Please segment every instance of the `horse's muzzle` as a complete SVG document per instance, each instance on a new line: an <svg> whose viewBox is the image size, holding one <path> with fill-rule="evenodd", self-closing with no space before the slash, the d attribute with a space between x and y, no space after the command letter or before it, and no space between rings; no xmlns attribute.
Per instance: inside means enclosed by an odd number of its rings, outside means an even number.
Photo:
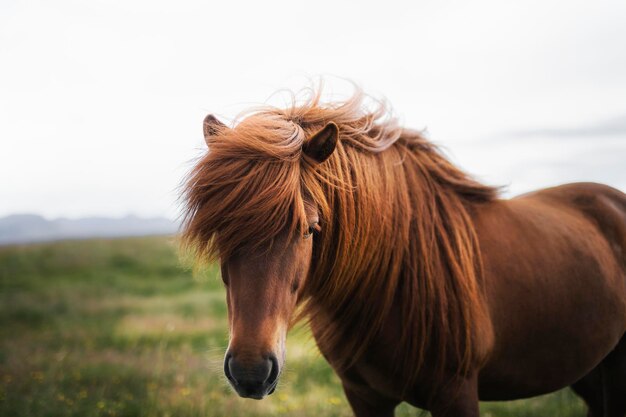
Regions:
<svg viewBox="0 0 626 417"><path fill-rule="evenodd" d="M239 361L229 352L226 355L224 363L224 371L227 378L237 393L243 398L261 399L273 393L275 389L280 371L278 362L274 354L268 355L256 363L243 363Z"/></svg>

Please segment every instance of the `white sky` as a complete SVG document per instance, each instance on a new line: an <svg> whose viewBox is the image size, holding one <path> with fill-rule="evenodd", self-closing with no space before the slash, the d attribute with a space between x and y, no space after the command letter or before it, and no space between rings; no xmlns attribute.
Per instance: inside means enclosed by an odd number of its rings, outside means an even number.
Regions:
<svg viewBox="0 0 626 417"><path fill-rule="evenodd" d="M266 101L275 90L285 87L297 89L308 85L308 77L322 74L352 79L374 96L387 98L407 127L428 128L430 138L446 147L453 160L488 183L509 185L510 194L568 181L593 180L626 189L626 1L612 1L441 1L222 1L174 2L105 0L0 1L0 216L23 211L52 216L129 215L176 217L176 187L203 146L200 122L209 111L228 119L246 107ZM346 93L347 83L331 77L326 84L334 93Z"/></svg>

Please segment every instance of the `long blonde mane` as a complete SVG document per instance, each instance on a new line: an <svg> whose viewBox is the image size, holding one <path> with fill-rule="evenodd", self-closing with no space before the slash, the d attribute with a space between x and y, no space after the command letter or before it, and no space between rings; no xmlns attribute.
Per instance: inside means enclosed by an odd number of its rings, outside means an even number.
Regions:
<svg viewBox="0 0 626 417"><path fill-rule="evenodd" d="M440 358L439 369L454 366L462 373L472 364L482 359L476 347L477 327L485 315L479 283L482 276L479 248L470 215L471 207L496 198L496 189L480 184L450 163L434 145L417 132L401 128L382 102L371 110L364 105L366 97L360 90L346 102L323 104L318 90L305 102L284 109L265 107L250 112L231 129L222 129L208 140L209 151L194 167L185 186L186 211L183 238L201 260L226 258L240 248L268 245L287 226L294 231L306 226L305 197L316 204L320 213L321 232L314 239L314 257L301 302L303 315L314 321L321 313L336 323L316 337L319 345L332 346L346 365L358 358L379 332L393 305L401 308L405 331L397 361L405 368L419 372L427 352L437 352ZM302 153L303 144L329 121L339 125L340 138L335 151L327 161L318 165Z"/></svg>

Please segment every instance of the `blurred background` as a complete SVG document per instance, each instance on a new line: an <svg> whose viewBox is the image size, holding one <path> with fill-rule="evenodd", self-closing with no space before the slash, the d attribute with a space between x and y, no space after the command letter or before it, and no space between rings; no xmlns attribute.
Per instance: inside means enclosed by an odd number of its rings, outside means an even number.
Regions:
<svg viewBox="0 0 626 417"><path fill-rule="evenodd" d="M349 97L353 81L374 97L387 99L404 125L426 130L430 139L442 146L453 161L486 183L505 186L505 197L548 186L575 181L597 181L626 190L626 7L625 1L496 1L336 2L150 1L91 0L0 1L0 415L115 415L140 416L252 415L351 416L338 382L316 350L306 329L296 329L289 337L288 371L275 395L262 402L238 399L221 376L221 360L227 341L224 296L214 266L195 272L178 255L175 238L180 211L178 186L196 158L205 152L200 123L208 112L228 122L249 106L287 102L277 89L299 90L323 76L328 99ZM534 415L584 416L583 406L566 390L553 395L521 402L482 405L483 416ZM397 415L415 415L420 412L401 406Z"/></svg>

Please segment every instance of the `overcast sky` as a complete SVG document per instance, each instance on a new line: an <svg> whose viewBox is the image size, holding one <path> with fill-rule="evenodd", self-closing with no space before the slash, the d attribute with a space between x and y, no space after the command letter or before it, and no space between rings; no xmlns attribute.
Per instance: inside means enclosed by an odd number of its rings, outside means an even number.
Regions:
<svg viewBox="0 0 626 417"><path fill-rule="evenodd" d="M406 126L428 129L429 137L446 149L454 161L488 183L508 186L507 195L570 181L587 180L604 182L626 191L626 1L497 1L268 1L170 2L118 0L0 1L0 216L18 212L39 213L47 217L118 216L129 215L177 217L177 186L203 147L200 122L209 111L229 120L246 107L264 102L278 89L307 87L310 76L328 75L328 90L341 97L350 87L336 76L353 80L375 97L386 97Z"/></svg>

